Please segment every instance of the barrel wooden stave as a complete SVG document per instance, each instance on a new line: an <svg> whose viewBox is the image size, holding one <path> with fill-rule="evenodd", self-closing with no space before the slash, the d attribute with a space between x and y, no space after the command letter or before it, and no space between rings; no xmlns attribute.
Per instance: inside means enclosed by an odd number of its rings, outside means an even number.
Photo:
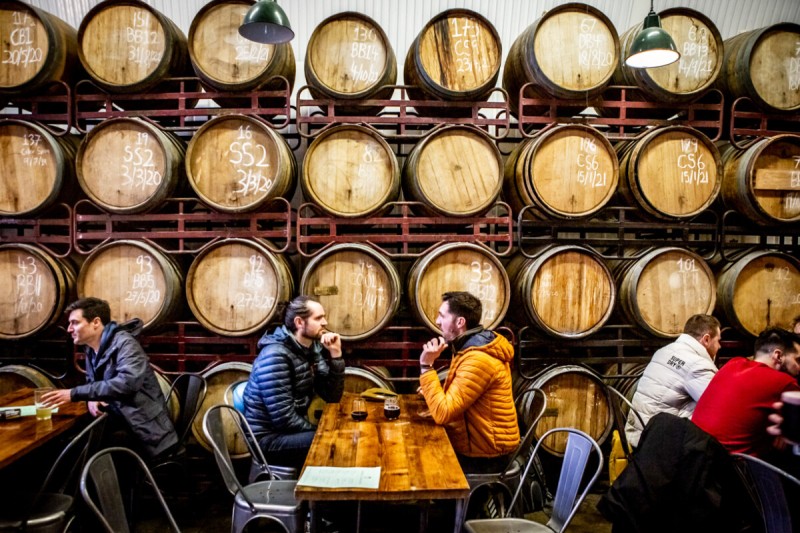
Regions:
<svg viewBox="0 0 800 533"><path fill-rule="evenodd" d="M343 340L360 340L378 332L390 321L398 309L401 290L399 276L392 262L381 253L368 246L360 244L338 244L327 249L312 259L303 272L299 293L315 296L326 310L326 317L330 330L340 334Z"/></svg>
<svg viewBox="0 0 800 533"><path fill-rule="evenodd" d="M620 162L620 191L630 204L637 205L650 216L663 219L683 219L693 217L710 207L720 193L722 183L723 167L719 150L702 132L683 126L666 126L652 131L637 141L619 144L616 148Z"/></svg>
<svg viewBox="0 0 800 533"><path fill-rule="evenodd" d="M213 447L204 435L202 425L205 414L212 406L226 403L225 394L231 384L235 382L248 379L252 370L252 364L240 362L224 362L207 370L201 374L207 381L207 393L192 424L192 433L202 447L209 451L213 451ZM248 456L249 452L246 442L241 438L241 433L236 426L238 422L228 412L224 411L221 414L228 450L232 458L243 458Z"/></svg>
<svg viewBox="0 0 800 533"><path fill-rule="evenodd" d="M113 320L121 323L134 318L141 318L145 329L150 329L174 317L182 308L183 275L174 260L147 243L133 240L118 240L96 248L87 258L80 270L77 284L79 297L94 296L107 301L110 306Z"/></svg>
<svg viewBox="0 0 800 533"><path fill-rule="evenodd" d="M417 143L407 158L403 170L403 188L406 199L422 202L428 210L448 216L474 216L486 212L495 202L501 190L503 182L503 165L499 150L494 142L484 132L469 126L449 126L432 133Z"/></svg>
<svg viewBox="0 0 800 533"><path fill-rule="evenodd" d="M794 23L784 22L742 33L724 41L725 50L722 70L719 77L719 85L732 100L744 96L748 97L763 110L769 112L793 112L800 109L800 84L796 73L797 43L800 38L800 25Z"/></svg>
<svg viewBox="0 0 800 533"><path fill-rule="evenodd" d="M78 143L78 138L72 135L54 136L44 128L36 123L19 120L0 120L0 216L37 215L62 198L68 199L73 188L74 164Z"/></svg>
<svg viewBox="0 0 800 533"><path fill-rule="evenodd" d="M92 201L107 211L118 214L129 214L146 212L157 208L169 197L184 178L184 163L185 145L177 137L146 121L136 118L116 118L101 122L88 133L81 144L76 160L77 175L80 186Z"/></svg>
<svg viewBox="0 0 800 533"><path fill-rule="evenodd" d="M316 137L307 150L303 160L303 171L301 175L301 184L305 198L312 201L329 214L340 217L364 217L377 213L389 202L397 199L400 189L400 169L395 155L388 143L377 133L365 127L356 125L342 125L327 130Z"/></svg>
<svg viewBox="0 0 800 533"><path fill-rule="evenodd" d="M75 294L75 274L71 266L63 259L57 259L38 246L21 243L0 245L0 278L7 288L0 296L0 339L18 339L33 336L49 326L56 324L62 317L63 310Z"/></svg>
<svg viewBox="0 0 800 533"><path fill-rule="evenodd" d="M193 261L186 278L186 299L195 318L207 329L226 336L244 336L263 330L277 313L280 303L289 300L294 291L294 283L289 265L284 257L271 251L267 242L259 239L225 239L203 249Z"/></svg>
<svg viewBox="0 0 800 533"><path fill-rule="evenodd" d="M712 21L700 12L684 7L665 9L659 13L662 27L673 39L681 56L678 61L666 66L654 68L633 68L620 61L613 79L614 84L627 85L635 85L641 88L645 96L651 100L673 104L686 103L697 99L713 86L720 74L723 62L724 44L719 31ZM634 39L642 29L643 23L638 23L620 36L621 59L628 57Z"/></svg>
<svg viewBox="0 0 800 533"><path fill-rule="evenodd" d="M664 338L675 338L680 335L687 320L694 314L710 314L714 311L716 300L716 283L713 273L702 257L691 251L675 247L666 247L650 250L636 260L623 261L615 273L619 283L619 301L620 307L628 319L649 333Z"/></svg>
<svg viewBox="0 0 800 533"><path fill-rule="evenodd" d="M717 276L717 309L731 324L744 333L755 336L768 327L790 327L793 319L800 314L800 261L793 256L780 252L765 250L757 250L748 253L734 262L727 264Z"/></svg>
<svg viewBox="0 0 800 533"><path fill-rule="evenodd" d="M194 71L204 84L222 91L242 91L272 88L276 84L268 84L268 80L274 76L282 76L288 80L290 93L294 85L296 67L294 53L290 43L272 44L264 44L250 41L239 35L238 30L247 11L254 2L250 0L213 0L203 6L193 19L188 33L188 51Z"/></svg>
<svg viewBox="0 0 800 533"><path fill-rule="evenodd" d="M148 91L167 77L187 74L190 69L186 37L174 23L160 12L139 0L107 0L95 6L85 15L78 30L78 49L80 60L89 76L101 87L111 92L118 93Z"/></svg>
<svg viewBox="0 0 800 533"><path fill-rule="evenodd" d="M408 91L413 99L423 99L427 97L446 100L484 100L494 88L500 71L502 48L499 35L491 22L476 12L465 9L448 9L438 14L426 24L412 43L407 53L404 66L404 79L406 84L416 87Z"/></svg>
<svg viewBox="0 0 800 533"><path fill-rule="evenodd" d="M223 115L206 122L194 135L187 148L185 162L188 181L201 200L215 210L234 213L256 210L270 200L280 197L290 198L294 191L297 169L297 164L293 153L282 137L258 118L242 115Z"/></svg>
<svg viewBox="0 0 800 533"><path fill-rule="evenodd" d="M13 392L22 388L36 388L55 387L54 383L43 373L33 368L26 365L2 365L0 368L0 396Z"/></svg>
<svg viewBox="0 0 800 533"><path fill-rule="evenodd" d="M510 286L508 277L502 263L488 250L476 244L464 243L449 243L438 247L418 259L409 271L408 278L407 292L411 306L419 321L432 330L440 331L435 322L442 302L442 294L451 291L468 291L481 301L483 310L480 324L489 329L493 329L501 323L508 309L510 300Z"/></svg>
<svg viewBox="0 0 800 533"><path fill-rule="evenodd" d="M508 93L512 113L516 114L519 103L519 94L523 85L530 82L536 84L528 89L531 97L554 97L569 100L583 101L598 96L610 82L619 60L619 42L613 23L601 12L595 8L581 3L568 3L552 8L524 30L513 43L507 57L503 73L502 86Z"/></svg>
<svg viewBox="0 0 800 533"><path fill-rule="evenodd" d="M608 268L599 256L588 248L572 245L556 245L542 250L533 258L516 255L507 266L508 277L511 281L513 310L518 321L525 322L529 321L548 334L557 338L578 339L591 335L604 325L610 317L614 306L616 291L615 284Z"/></svg>
<svg viewBox="0 0 800 533"><path fill-rule="evenodd" d="M79 78L82 71L78 58L76 30L64 21L50 13L32 6L17 1L2 1L0 5L0 33L4 36L0 41L0 50L3 60L0 64L0 92L16 95L22 95L34 91L46 90L49 83L56 81L71 82Z"/></svg>
<svg viewBox="0 0 800 533"><path fill-rule="evenodd" d="M518 145L506 161L504 172L504 196L516 214L527 206L534 206L528 211L541 218L577 218L592 215L607 205L617 190L619 167L616 153L608 140L593 128L581 125L562 125Z"/></svg>
<svg viewBox="0 0 800 533"><path fill-rule="evenodd" d="M759 140L745 150L738 150L730 144L723 144L721 151L721 160L723 167L721 197L726 207L738 211L750 219L762 225L792 223L800 220L800 189L794 176L796 172L796 162L800 155L800 135L784 134Z"/></svg>

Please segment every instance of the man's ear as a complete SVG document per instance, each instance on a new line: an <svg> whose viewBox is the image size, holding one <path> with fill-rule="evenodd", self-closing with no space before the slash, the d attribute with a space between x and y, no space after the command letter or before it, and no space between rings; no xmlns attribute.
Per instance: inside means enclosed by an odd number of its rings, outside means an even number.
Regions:
<svg viewBox="0 0 800 533"><path fill-rule="evenodd" d="M295 316L294 320L295 330L296 331L301 330L304 325L304 321L303 317Z"/></svg>
<svg viewBox="0 0 800 533"><path fill-rule="evenodd" d="M464 317L457 317L456 322L456 326L459 328L466 328L466 321Z"/></svg>

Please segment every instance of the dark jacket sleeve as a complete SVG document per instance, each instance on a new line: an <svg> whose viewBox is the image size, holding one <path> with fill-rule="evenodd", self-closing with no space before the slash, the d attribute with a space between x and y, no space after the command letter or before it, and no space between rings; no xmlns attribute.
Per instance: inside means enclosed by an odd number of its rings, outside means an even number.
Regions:
<svg viewBox="0 0 800 533"><path fill-rule="evenodd" d="M344 381L345 363L343 358L332 359L319 356L316 362L316 368L314 376L314 389L326 402L333 403L338 403L343 393L344 385Z"/></svg>
<svg viewBox="0 0 800 533"><path fill-rule="evenodd" d="M110 363L112 369L108 378L103 375L95 375L93 381L84 385L80 385L72 389L71 395L72 401L82 401L86 400L103 401L121 400L133 396L142 387L145 373L148 366L148 359L142 347L132 336L120 336L120 342L111 349L116 353L109 354Z"/></svg>
<svg viewBox="0 0 800 533"><path fill-rule="evenodd" d="M254 371L257 372L258 394L272 423L273 427L282 432L293 433L316 429L306 418L298 415L292 388L292 382L294 375L291 368L291 357L276 351L266 357Z"/></svg>

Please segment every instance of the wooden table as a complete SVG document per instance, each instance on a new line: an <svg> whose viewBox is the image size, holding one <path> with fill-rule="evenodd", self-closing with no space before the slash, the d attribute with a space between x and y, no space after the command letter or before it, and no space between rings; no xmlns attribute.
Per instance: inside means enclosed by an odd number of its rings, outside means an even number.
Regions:
<svg viewBox="0 0 800 533"><path fill-rule="evenodd" d="M7 466L26 454L32 451L75 426L80 420L88 415L87 407L85 402L72 402L59 407L58 412L53 414L50 421L37 421L35 416L28 416L7 420L0 421L0 468ZM34 405L33 388L22 388L0 397L0 407Z"/></svg>
<svg viewBox="0 0 800 533"><path fill-rule="evenodd" d="M353 421L350 415L352 399L357 395L346 392L340 403L326 405L304 466L357 467L381 467L380 485L378 489L326 488L299 486L295 489L295 497L310 503L312 532L316 529L315 502L327 500L355 500L359 502L359 523L361 501L386 501L448 499L456 499L455 531L459 533L469 491L469 487L444 428L420 413L428 410L424 400L417 395L400 395L401 416L393 421L386 420L383 414L383 403L367 402L368 418L361 422Z"/></svg>

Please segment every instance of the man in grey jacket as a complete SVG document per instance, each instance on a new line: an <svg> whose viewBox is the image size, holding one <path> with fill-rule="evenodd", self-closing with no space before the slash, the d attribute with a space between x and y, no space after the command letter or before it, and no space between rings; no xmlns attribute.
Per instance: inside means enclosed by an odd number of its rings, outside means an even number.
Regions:
<svg viewBox="0 0 800 533"><path fill-rule="evenodd" d="M640 414L645 424L656 414L666 412L682 417L691 417L698 400L717 371L714 360L720 347L720 322L710 315L694 315L686 322L683 332L676 341L656 351L641 377L632 401L634 409ZM630 412L626 425L626 436L631 446L637 446L643 428L636 417Z"/></svg>
<svg viewBox="0 0 800 533"><path fill-rule="evenodd" d="M108 412L112 431L119 430L133 437L128 444L150 460L169 454L177 446L178 438L165 407L165 400L144 350L134 337L142 327L142 321L137 319L121 324L111 321L109 304L101 299L89 297L76 300L65 309L69 316L68 331L76 344L85 346L87 383L70 389L58 389L45 394L44 401L52 408L72 401L87 401L88 409L93 416L99 416L103 412Z"/></svg>

